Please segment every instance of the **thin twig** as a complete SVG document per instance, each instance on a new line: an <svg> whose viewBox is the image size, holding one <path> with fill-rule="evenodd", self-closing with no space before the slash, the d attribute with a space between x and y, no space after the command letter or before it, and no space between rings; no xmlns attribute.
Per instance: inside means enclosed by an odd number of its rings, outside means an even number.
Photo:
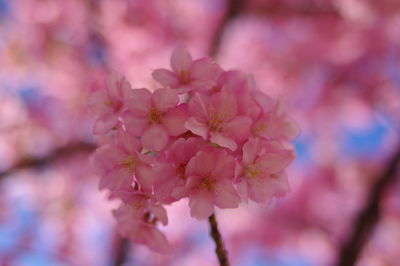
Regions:
<svg viewBox="0 0 400 266"><path fill-rule="evenodd" d="M363 247L366 243L374 228L378 222L381 214L379 208L386 188L396 180L396 176L397 169L400 163L400 146L396 153L390 161L389 161L385 170L376 183L371 189L368 199L363 209L355 221L354 230L347 242L343 246L340 253L337 265L340 266L354 266L361 253Z"/></svg>
<svg viewBox="0 0 400 266"><path fill-rule="evenodd" d="M223 240L219 231L217 222L214 212L209 218L210 229L211 229L210 233L216 245L216 249L215 250L218 257L219 262L220 266L229 266L229 262L226 249L225 249Z"/></svg>

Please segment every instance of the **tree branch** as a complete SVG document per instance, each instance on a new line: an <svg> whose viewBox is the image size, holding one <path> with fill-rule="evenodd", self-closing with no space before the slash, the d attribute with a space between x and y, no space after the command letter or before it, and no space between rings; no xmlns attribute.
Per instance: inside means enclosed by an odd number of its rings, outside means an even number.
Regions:
<svg viewBox="0 0 400 266"><path fill-rule="evenodd" d="M227 1L226 13L223 20L222 21L218 27L210 45L209 54L214 57L217 55L220 49L221 44L224 32L228 24L234 19L241 13L243 12L244 6L244 1L242 0L231 0Z"/></svg>
<svg viewBox="0 0 400 266"><path fill-rule="evenodd" d="M26 157L22 159L18 162L12 167L4 171L0 172L0 180L5 177L13 173L22 169L29 168L36 168L45 166L60 159L68 157L83 152L87 153L91 152L95 149L95 145L90 143L82 142L76 142L56 149L48 155L44 157L40 158L34 157Z"/></svg>
<svg viewBox="0 0 400 266"><path fill-rule="evenodd" d="M129 249L129 240L125 238L122 238L118 232L117 231L116 236L114 248L114 259L112 265L115 266L122 266L127 259L127 257Z"/></svg>
<svg viewBox="0 0 400 266"><path fill-rule="evenodd" d="M217 255L219 262L220 266L229 266L228 255L227 257L227 252L224 246L223 240L219 231L217 222L214 212L209 218L210 230L211 228L210 233L216 245L216 247L215 251Z"/></svg>
<svg viewBox="0 0 400 266"><path fill-rule="evenodd" d="M348 240L343 246L340 253L337 265L340 266L354 266L361 252L371 233L378 222L381 214L379 208L386 188L396 180L396 175L400 160L400 146L393 157L390 161L389 161L385 170L371 189L368 199L363 209L360 213L354 224L354 230Z"/></svg>

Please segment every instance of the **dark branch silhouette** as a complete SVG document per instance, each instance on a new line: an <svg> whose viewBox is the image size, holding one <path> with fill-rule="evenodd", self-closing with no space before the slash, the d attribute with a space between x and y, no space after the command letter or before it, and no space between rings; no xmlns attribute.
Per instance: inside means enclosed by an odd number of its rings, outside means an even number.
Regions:
<svg viewBox="0 0 400 266"><path fill-rule="evenodd" d="M227 1L227 5L225 15L223 19L218 27L214 36L211 42L210 48L209 51L209 55L215 57L218 53L220 51L222 39L226 28L229 23L233 20L241 13L243 13L244 5L244 1L242 0L229 0L231 1Z"/></svg>
<svg viewBox="0 0 400 266"><path fill-rule="evenodd" d="M216 247L215 251L217 255L219 262L220 266L229 266L229 262L226 249L225 249L223 240L219 231L217 222L214 212L209 218L210 229L210 233L216 245Z"/></svg>
<svg viewBox="0 0 400 266"><path fill-rule="evenodd" d="M380 217L380 205L385 192L386 188L396 180L397 169L400 163L400 146L396 153L388 163L386 168L375 184L371 189L369 196L364 207L355 221L353 228L354 230L347 241L343 246L340 252L337 265L340 266L354 266L361 253L363 246L367 243L368 239L377 223Z"/></svg>
<svg viewBox="0 0 400 266"><path fill-rule="evenodd" d="M129 240L125 238L122 238L118 232L116 232L114 246L114 253L113 264L112 262L111 266L122 266L127 259L127 256L129 252Z"/></svg>
<svg viewBox="0 0 400 266"><path fill-rule="evenodd" d="M95 150L95 145L90 143L82 142L76 142L53 150L50 154L44 157L27 157L23 158L12 167L0 173L0 180L5 177L20 170L28 168L38 168L46 166L56 161L76 154L85 153L89 153Z"/></svg>

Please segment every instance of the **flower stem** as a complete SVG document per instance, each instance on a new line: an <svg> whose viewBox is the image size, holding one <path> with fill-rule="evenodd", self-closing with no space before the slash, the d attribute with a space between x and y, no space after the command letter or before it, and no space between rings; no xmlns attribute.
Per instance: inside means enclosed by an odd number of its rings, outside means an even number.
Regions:
<svg viewBox="0 0 400 266"><path fill-rule="evenodd" d="M220 233L218 227L217 221L214 212L209 218L210 229L211 229L210 233L216 245L216 247L215 251L219 261L220 266L228 266L230 265L228 259L227 252L224 246L224 244Z"/></svg>

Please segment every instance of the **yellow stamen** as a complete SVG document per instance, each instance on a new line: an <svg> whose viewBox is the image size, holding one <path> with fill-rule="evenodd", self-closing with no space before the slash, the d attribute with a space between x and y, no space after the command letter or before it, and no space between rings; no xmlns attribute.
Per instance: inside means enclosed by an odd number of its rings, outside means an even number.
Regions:
<svg viewBox="0 0 400 266"><path fill-rule="evenodd" d="M261 172L255 165L251 164L246 166L245 165L244 172L244 173L247 178L255 178L260 176L261 174Z"/></svg>
<svg viewBox="0 0 400 266"><path fill-rule="evenodd" d="M190 76L189 72L182 70L180 72L181 82L184 84L189 84L190 82Z"/></svg>
<svg viewBox="0 0 400 266"><path fill-rule="evenodd" d="M123 167L130 170L134 171L139 162L138 158L135 156L129 155L125 160L120 163L122 167Z"/></svg>

